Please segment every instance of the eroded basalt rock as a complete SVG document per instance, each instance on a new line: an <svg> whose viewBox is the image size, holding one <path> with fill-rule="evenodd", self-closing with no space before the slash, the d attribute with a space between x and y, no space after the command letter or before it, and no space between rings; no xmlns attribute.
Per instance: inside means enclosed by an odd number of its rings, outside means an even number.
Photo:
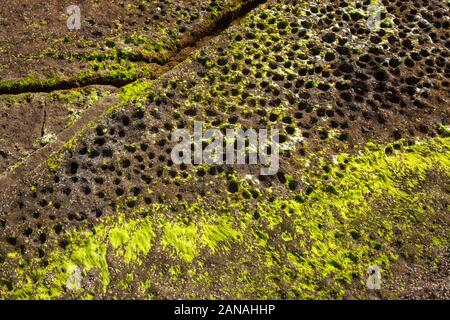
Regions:
<svg viewBox="0 0 450 320"><path fill-rule="evenodd" d="M16 179L8 177L8 190L1 191L1 295L6 297L135 298L319 298L372 297L365 284L367 268L376 265L383 269L387 285L379 294L384 298L406 297L400 288L411 279L390 272L403 263L425 267L431 254L435 261L445 261L449 227L448 212L449 145L448 136L447 47L445 32L447 7L438 1L383 1L380 28L373 30L367 25L369 1L322 1L318 4L295 1L267 1L205 45L185 61L154 81L139 81L124 87L119 94L122 100L44 162L36 164L37 169ZM191 130L196 119L214 128L279 128L281 133L280 173L272 177L258 176L259 166L174 165L169 155L173 146L170 136L176 127ZM65 290L77 267L82 270L81 290Z"/></svg>

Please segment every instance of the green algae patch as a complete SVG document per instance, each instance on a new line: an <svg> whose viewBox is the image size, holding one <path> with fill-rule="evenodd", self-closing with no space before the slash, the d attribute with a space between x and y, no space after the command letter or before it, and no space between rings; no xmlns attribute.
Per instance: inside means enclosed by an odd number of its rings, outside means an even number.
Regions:
<svg viewBox="0 0 450 320"><path fill-rule="evenodd" d="M112 249L115 256L122 258L124 262L128 264L132 262L140 263L139 256L145 256L152 247L155 234L149 217L142 219L125 219L122 215L117 218L112 219L94 228L94 232L90 233L77 232L72 235L72 253L69 260L83 269L86 273L94 268L100 271L102 285L105 287L109 284L110 278L106 257L107 251Z"/></svg>
<svg viewBox="0 0 450 320"><path fill-rule="evenodd" d="M14 266L14 276L3 278L0 287L2 297L49 299L75 294L79 297L95 296L95 292L85 292L84 278L89 275L98 285L97 294L105 293L111 286L127 288L134 283L140 287L157 282L164 272L153 271L166 269L171 280L164 285L177 290L177 280L187 275L192 286L238 298L278 298L281 289L284 297L302 299L343 298L351 287L365 287L368 267L380 266L383 277L389 277L391 268L400 255L412 255L417 259L423 259L433 250L447 247L450 242L447 226L436 224L437 208L426 204L448 199L448 195L438 193L444 186L434 185L432 193L426 185L434 182L428 179L430 174L448 181L450 174L450 138L435 138L395 147L369 144L356 155L339 154L333 164L323 159L318 163L326 164L327 180L316 174L304 172L312 191L305 193L293 192L277 197L275 192L260 193L257 200L250 198L236 199L240 194L227 194L227 199L222 201L212 200L184 204L184 211L172 217L170 207L166 205L149 205L129 215L120 214L103 219L92 231L80 230L68 234L70 245L64 250L53 251L46 267L40 266L40 260L29 266L17 254L4 257L3 270L9 265ZM414 250L409 252L395 244L407 238ZM219 258L228 262L219 269L206 262ZM81 286L74 284L73 277L79 268L81 275ZM186 292L186 296L197 298L199 292ZM118 278L115 265L125 268ZM435 231L429 240L425 235L431 230ZM242 188L251 189L243 179ZM156 258L161 255L166 257L161 261Z"/></svg>
<svg viewBox="0 0 450 320"><path fill-rule="evenodd" d="M110 241L114 249L121 247L121 246L129 241L129 237L126 231L123 230L119 228L114 228L110 233Z"/></svg>
<svg viewBox="0 0 450 320"><path fill-rule="evenodd" d="M169 247L186 262L189 263L193 261L195 257L199 255L197 247L198 237L198 232L197 227L193 224L189 224L187 225L181 222L176 223L168 223L165 225L164 234L162 241L162 245L166 248Z"/></svg>
<svg viewBox="0 0 450 320"><path fill-rule="evenodd" d="M163 247L169 249L187 263L191 263L199 254L199 251L204 248L208 248L212 254L216 253L220 248L227 249L223 244L237 241L242 237L240 231L233 228L234 221L225 215L218 218L217 221L208 221L208 219L204 219L199 222L186 224L186 221L171 222L167 222L164 227L164 234L161 240Z"/></svg>
<svg viewBox="0 0 450 320"><path fill-rule="evenodd" d="M204 246L208 247L213 254L217 252L221 247L223 248L222 244L228 242L232 242L239 241L242 237L242 233L233 226L234 222L231 218L223 216L219 218L217 224L205 224L202 231L203 235L201 241Z"/></svg>
<svg viewBox="0 0 450 320"><path fill-rule="evenodd" d="M149 81L137 81L123 87L119 93L119 97L120 97L122 102L124 103L136 100L141 99L147 96L152 95L153 90L153 86L151 82Z"/></svg>
<svg viewBox="0 0 450 320"><path fill-rule="evenodd" d="M50 171L51 172L56 173L59 167L59 163L61 162L62 156L61 154L56 154L47 158L47 166Z"/></svg>
<svg viewBox="0 0 450 320"><path fill-rule="evenodd" d="M450 126L439 125L437 129L437 132L441 135L447 138L449 138L450 136Z"/></svg>
<svg viewBox="0 0 450 320"><path fill-rule="evenodd" d="M151 249L155 235L152 223L148 217L142 220L132 220L124 223L122 226L112 229L109 234L109 240L117 255L123 256L125 263L130 264L128 263L134 262L141 263L140 256L145 256Z"/></svg>
<svg viewBox="0 0 450 320"><path fill-rule="evenodd" d="M85 236L87 241L74 250L70 256L70 261L74 264L71 266L77 266L83 269L83 272L86 274L93 269L100 270L101 282L103 286L107 286L109 284L110 278L106 258L107 248L103 242L96 239L90 233L86 233Z"/></svg>
<svg viewBox="0 0 450 320"><path fill-rule="evenodd" d="M72 283L73 270L80 269L83 277L94 271L102 289L106 289L111 280L107 257L108 251L127 264L133 262L139 263L139 257L148 253L153 243L154 233L149 218L135 220L131 219L127 220L120 216L115 218L109 218L102 224L95 227L93 231L76 231L68 235L70 245L62 252L56 251L51 254L48 266L44 268L38 267L40 260L34 261L35 265L22 270L18 268L18 273L23 279L18 282L19 286L13 292L9 293L10 296L21 299L50 299L58 297L67 289L68 283Z"/></svg>

